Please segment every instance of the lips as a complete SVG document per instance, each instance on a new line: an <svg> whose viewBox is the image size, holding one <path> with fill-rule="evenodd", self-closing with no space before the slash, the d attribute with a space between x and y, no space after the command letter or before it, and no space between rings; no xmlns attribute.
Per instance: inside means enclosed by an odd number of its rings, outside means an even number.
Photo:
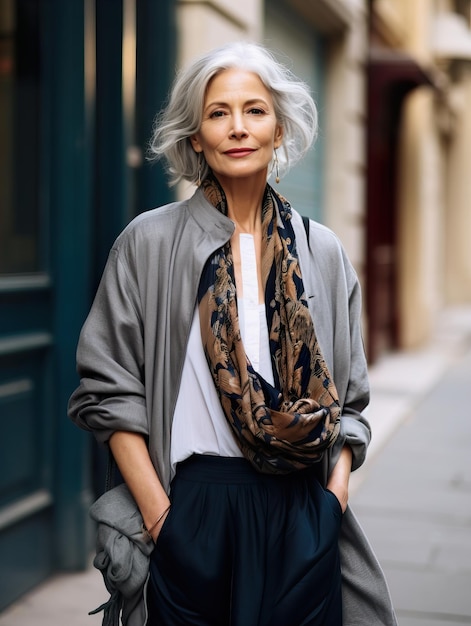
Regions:
<svg viewBox="0 0 471 626"><path fill-rule="evenodd" d="M242 148L235 148L225 151L224 154L225 154L232 157L242 157L247 156L255 152L255 149L240 147Z"/></svg>

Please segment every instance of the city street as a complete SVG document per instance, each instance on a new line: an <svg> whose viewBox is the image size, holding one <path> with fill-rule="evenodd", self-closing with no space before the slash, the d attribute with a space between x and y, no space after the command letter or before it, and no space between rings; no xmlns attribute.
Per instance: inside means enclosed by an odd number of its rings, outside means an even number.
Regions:
<svg viewBox="0 0 471 626"><path fill-rule="evenodd" d="M364 413L373 434L362 465L350 474L348 461L341 492L366 535L385 573L400 626L471 626L471 0L0 0L0 422L0 626L103 626L103 613L88 615L111 600L100 571L93 567L97 529L89 508L106 485L107 445L112 430L147 433L166 489L174 472L166 452L235 453L216 395L231 378L232 363L218 357L225 324L234 330L237 357L244 363L243 348L262 374L272 359L291 376L293 363L306 349L287 349L274 327L288 310L287 328L310 342L313 328L297 319L297 302L308 297L316 336L330 373L344 410L367 403L367 378L361 349L365 345L371 396ZM122 475L149 494L132 450L137 437L115 438ZM222 297L218 320L211 309L204 317L193 294L208 289L200 307L213 302L214 270L219 284L234 281L240 308ZM355 572L360 608L371 607L375 576L365 577L370 551L363 541ZM297 397L320 394L322 384L307 389L304 363L294 372L303 389L294 393L286 376L274 372L284 394ZM158 530L161 497L144 502L131 484L150 530ZM341 626L386 626L362 611L345 609ZM312 586L292 582L284 566L277 579L305 605ZM185 569L191 573L190 556L210 574L211 544L200 558L196 547L184 550ZM268 594L281 626L298 626L302 618L281 612L272 592ZM166 564L172 564L185 541L178 531ZM232 408L243 411L247 397L234 394ZM220 518L207 506L195 521ZM343 602L346 607L348 558L344 558ZM245 620L244 626L263 626L258 613ZM221 373L215 392L207 365ZM120 621L118 601L105 621ZM307 524L308 540L318 534L316 524ZM245 515L235 532L252 527ZM205 327L200 341L196 324L200 316ZM223 549L223 561L231 571L232 560ZM174 407L181 427L171 425ZM211 599L225 596L211 587ZM186 342L192 308L191 341ZM299 215L307 228L297 232ZM221 267L210 265L220 255Z"/></svg>

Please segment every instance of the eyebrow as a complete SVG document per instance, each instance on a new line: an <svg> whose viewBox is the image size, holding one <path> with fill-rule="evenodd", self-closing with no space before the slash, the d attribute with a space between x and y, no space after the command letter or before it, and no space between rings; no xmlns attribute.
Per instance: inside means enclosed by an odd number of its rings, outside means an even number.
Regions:
<svg viewBox="0 0 471 626"><path fill-rule="evenodd" d="M265 108L269 108L268 102L263 98L254 98L244 102L244 106L250 106L256 104L263 104ZM205 112L212 107L227 107L229 103L222 101L214 101L216 102L211 102L205 107L204 112Z"/></svg>

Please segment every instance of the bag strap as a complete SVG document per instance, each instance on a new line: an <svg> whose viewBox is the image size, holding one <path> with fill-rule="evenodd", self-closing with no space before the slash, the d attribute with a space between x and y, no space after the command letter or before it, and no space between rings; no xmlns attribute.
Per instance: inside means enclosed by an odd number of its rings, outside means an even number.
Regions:
<svg viewBox="0 0 471 626"><path fill-rule="evenodd" d="M309 250L310 250L310 238L309 234L310 230L310 218L306 216L302 216L303 223L306 234L308 246Z"/></svg>

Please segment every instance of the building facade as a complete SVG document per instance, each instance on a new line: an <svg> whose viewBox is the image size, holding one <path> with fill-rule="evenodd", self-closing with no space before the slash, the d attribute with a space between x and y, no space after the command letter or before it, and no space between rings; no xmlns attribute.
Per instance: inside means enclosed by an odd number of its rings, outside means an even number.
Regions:
<svg viewBox="0 0 471 626"><path fill-rule="evenodd" d="M366 277L368 344L370 357L373 361L386 350L416 348L431 338L440 311L447 306L468 304L471 300L471 257L466 241L471 226L470 191L470 123L471 3L467 0L373 0L370 4L370 22L368 76L367 198L366 215L367 268Z"/></svg>

